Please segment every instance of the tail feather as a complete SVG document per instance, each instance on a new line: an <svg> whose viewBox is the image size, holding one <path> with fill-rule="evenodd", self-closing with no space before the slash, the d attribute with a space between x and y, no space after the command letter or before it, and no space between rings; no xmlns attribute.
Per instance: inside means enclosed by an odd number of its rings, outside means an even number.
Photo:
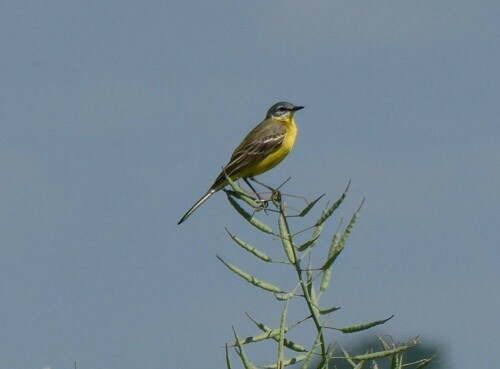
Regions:
<svg viewBox="0 0 500 369"><path fill-rule="evenodd" d="M184 215L178 222L177 224L179 225L182 223L200 206L212 195L218 190L215 189L211 189L197 201Z"/></svg>

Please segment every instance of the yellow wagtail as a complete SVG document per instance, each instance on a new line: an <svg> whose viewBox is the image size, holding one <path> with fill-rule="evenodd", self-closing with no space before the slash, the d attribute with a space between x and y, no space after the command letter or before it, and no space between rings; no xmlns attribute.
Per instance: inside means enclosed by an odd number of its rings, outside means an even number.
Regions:
<svg viewBox="0 0 500 369"><path fill-rule="evenodd" d="M210 188L186 213L177 224L181 224L204 202L212 195L227 185L226 175L233 180L242 178L248 183L247 178L253 179L253 177L263 173L273 168L285 158L292 148L296 137L297 129L293 119L294 113L304 107L302 106L296 106L287 102L279 102L272 106L268 111L264 120L248 133L244 139L234 151L228 163L215 180L213 184Z"/></svg>

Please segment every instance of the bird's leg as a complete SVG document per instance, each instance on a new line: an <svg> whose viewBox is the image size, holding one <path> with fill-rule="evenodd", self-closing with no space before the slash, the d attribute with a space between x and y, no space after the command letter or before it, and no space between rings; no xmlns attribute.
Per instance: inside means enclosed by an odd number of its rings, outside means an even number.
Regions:
<svg viewBox="0 0 500 369"><path fill-rule="evenodd" d="M253 177L250 177L251 180L264 187L271 191L271 197L270 199L274 201L274 200L281 201L281 194L279 190L277 189L275 189L259 181Z"/></svg>
<svg viewBox="0 0 500 369"><path fill-rule="evenodd" d="M269 186L259 181L254 177L249 177L251 180L260 185L266 188L272 192L274 192L277 190L273 188L272 188Z"/></svg>
<svg viewBox="0 0 500 369"><path fill-rule="evenodd" d="M262 200L260 196L250 183L247 178L245 178L243 179L246 184L247 184L257 197L261 202Z"/></svg>
<svg viewBox="0 0 500 369"><path fill-rule="evenodd" d="M256 191L248 180L248 178L244 178L245 183L247 184L257 197L259 201L264 209L267 208L267 200L263 200L257 191ZM253 177L251 177L249 178L255 181Z"/></svg>

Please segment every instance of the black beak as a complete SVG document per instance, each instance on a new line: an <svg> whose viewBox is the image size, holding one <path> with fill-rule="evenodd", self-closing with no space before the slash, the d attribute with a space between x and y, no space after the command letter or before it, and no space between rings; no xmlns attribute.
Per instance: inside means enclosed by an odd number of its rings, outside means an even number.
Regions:
<svg viewBox="0 0 500 369"><path fill-rule="evenodd" d="M295 112L296 111L300 110L304 108L304 106L294 106L292 110L293 111Z"/></svg>

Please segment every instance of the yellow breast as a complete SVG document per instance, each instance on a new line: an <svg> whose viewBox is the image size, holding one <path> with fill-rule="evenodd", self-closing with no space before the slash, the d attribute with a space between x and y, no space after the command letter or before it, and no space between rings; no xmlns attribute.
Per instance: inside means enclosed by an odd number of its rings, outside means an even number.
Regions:
<svg viewBox="0 0 500 369"><path fill-rule="evenodd" d="M286 157L293 147L297 133L297 129L295 124L293 120L279 122L284 125L286 131L284 139L280 147L275 151L259 162L254 165L245 172L247 173L242 173L242 177L249 177L256 176L265 172L273 168L277 165Z"/></svg>

